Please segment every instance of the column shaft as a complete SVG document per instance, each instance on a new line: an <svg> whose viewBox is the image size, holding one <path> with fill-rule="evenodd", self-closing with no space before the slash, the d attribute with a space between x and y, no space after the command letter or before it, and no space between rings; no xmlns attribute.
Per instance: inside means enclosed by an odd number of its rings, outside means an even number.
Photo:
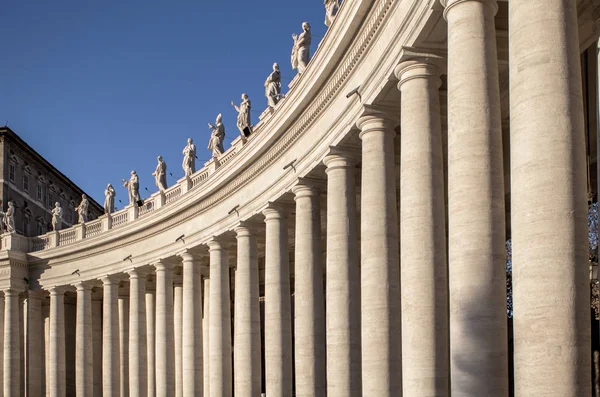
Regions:
<svg viewBox="0 0 600 397"><path fill-rule="evenodd" d="M148 397L156 397L156 369L155 354L156 350L155 337L155 295L154 291L147 291L145 296L146 300L146 314L147 324L146 322L147 340L147 389Z"/></svg>
<svg viewBox="0 0 600 397"><path fill-rule="evenodd" d="M120 349L118 294L119 282L116 278L107 277L102 279L103 283L103 344L102 348L103 358L103 368L102 372L103 378L103 397L119 397L120 389Z"/></svg>
<svg viewBox="0 0 600 397"><path fill-rule="evenodd" d="M209 348L210 362L210 397L232 397L232 391L231 322L230 295L230 281L227 249L224 247L223 243L217 240L211 240L209 244L210 256L210 275L211 279L209 319L210 344Z"/></svg>
<svg viewBox="0 0 600 397"><path fill-rule="evenodd" d="M188 397L200 396L203 395L203 334L202 311L202 285L200 264L198 260L188 252L181 254L183 261L183 290L182 305L183 309L182 328L182 388L183 396Z"/></svg>
<svg viewBox="0 0 600 397"><path fill-rule="evenodd" d="M26 346L25 359L26 381L26 396L30 397L42 395L42 384L44 377L43 368L45 362L41 359L44 357L43 348L43 338L39 338L43 333L41 295L39 291L36 292L29 290L27 294L26 303Z"/></svg>
<svg viewBox="0 0 600 397"><path fill-rule="evenodd" d="M355 161L345 153L333 153L325 158L324 162L327 167L327 213L326 314L327 372L327 397L362 397L361 371L360 282L357 229Z"/></svg>
<svg viewBox="0 0 600 397"><path fill-rule="evenodd" d="M155 361L156 367L156 393L157 397L173 397L175 394L175 379L174 330L173 281L172 266L161 262L155 264L156 270L156 333L155 337L156 349Z"/></svg>
<svg viewBox="0 0 600 397"><path fill-rule="evenodd" d="M126 290L122 290L118 300L119 312L119 345L120 367L120 397L128 397L129 393L129 315L129 298Z"/></svg>
<svg viewBox="0 0 600 397"><path fill-rule="evenodd" d="M361 130L362 148L361 223L361 300L362 352L362 373L363 395L378 397L400 396L401 392L401 359L400 294L398 231L394 153L395 123L388 120L385 112L373 111L373 115L363 116L358 123Z"/></svg>
<svg viewBox="0 0 600 397"><path fill-rule="evenodd" d="M147 348L146 337L147 333L146 324L146 275L135 269L129 272L130 289L129 310L129 384L129 393L130 397L147 397L148 376L147 359Z"/></svg>
<svg viewBox="0 0 600 397"><path fill-rule="evenodd" d="M587 211L586 138L585 133L578 28L578 9L576 0L547 0L542 3L513 0L509 3L510 41L510 80L511 214L514 308L514 350L515 396L591 396L590 328Z"/></svg>
<svg viewBox="0 0 600 397"><path fill-rule="evenodd" d="M103 384L102 376L103 356L103 350L102 345L103 341L102 328L102 308L103 304L102 299L102 294L99 288L95 288L92 297L92 314L93 364L93 396L95 397L102 396Z"/></svg>
<svg viewBox="0 0 600 397"><path fill-rule="evenodd" d="M292 189L295 195L296 206L295 231L295 328L295 366L296 396L301 397L324 396L326 392L325 316L324 309L322 256L320 206L320 190L310 186L300 184Z"/></svg>
<svg viewBox="0 0 600 397"><path fill-rule="evenodd" d="M495 397L505 397L508 393L505 253L505 222L502 139L495 24L497 1L446 0L445 16L448 22L448 199L450 322L451 360L451 392L452 396L471 395Z"/></svg>
<svg viewBox="0 0 600 397"><path fill-rule="evenodd" d="M445 217L443 157L439 95L440 73L438 66L418 61L407 61L395 70L400 82L398 86L401 92L401 148L400 226L402 328L403 394L418 397L436 396L443 397L449 396L449 333Z"/></svg>
<svg viewBox="0 0 600 397"><path fill-rule="evenodd" d="M92 328L92 311L91 286L81 283L77 285L77 303L76 326L76 393L78 397L92 397L93 389L93 355Z"/></svg>
<svg viewBox="0 0 600 397"><path fill-rule="evenodd" d="M207 276L203 281L203 302L204 306L203 315L203 373L204 377L203 384L203 396L210 396L210 368L209 370L210 362L210 345L209 341L210 317L209 315L210 311L210 280Z"/></svg>
<svg viewBox="0 0 600 397"><path fill-rule="evenodd" d="M293 377L292 368L292 337L290 276L288 242L288 233L286 215L282 210L272 207L264 211L266 225L265 270L265 360L266 396L291 397Z"/></svg>
<svg viewBox="0 0 600 397"><path fill-rule="evenodd" d="M58 287L50 288L50 332L49 340L50 344L49 351L49 384L48 395L51 397L64 397L66 394L66 376L65 353L65 327L64 304L64 291ZM17 396L22 394L20 392L10 391L6 389L6 378L7 370L5 366L5 396ZM19 375L12 380L18 384ZM18 303L18 294L14 298ZM6 311L9 311L7 299L7 305ZM5 363L6 365L6 349L5 351ZM17 370L15 365L12 370ZM11 295L4 295L8 298ZM12 310L19 310L16 307Z"/></svg>
<svg viewBox="0 0 600 397"><path fill-rule="evenodd" d="M234 335L234 385L236 397L247 397L260 396L261 390L261 351L260 328L259 283L258 256L256 238L253 231L249 227L241 226L236 228L237 236L237 268L235 277L235 312Z"/></svg>
<svg viewBox="0 0 600 397"><path fill-rule="evenodd" d="M183 288L179 281L174 288L174 333L175 355L175 397L182 397L183 393L183 379L182 366L183 362L182 357L182 343L183 299Z"/></svg>

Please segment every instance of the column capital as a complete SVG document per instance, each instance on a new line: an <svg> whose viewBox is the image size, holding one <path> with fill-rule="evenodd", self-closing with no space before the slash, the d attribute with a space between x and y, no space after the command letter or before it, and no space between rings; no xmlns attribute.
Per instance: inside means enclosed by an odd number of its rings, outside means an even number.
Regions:
<svg viewBox="0 0 600 397"><path fill-rule="evenodd" d="M48 288L51 297L52 296L64 295L66 293L69 288L65 286L52 286ZM19 292L14 290L6 290L8 291L4 291L6 297L7 292L12 291L14 291L16 296L18 296Z"/></svg>
<svg viewBox="0 0 600 397"><path fill-rule="evenodd" d="M277 202L269 202L267 206L261 211L265 217L265 222L272 220L279 219L285 219L290 211L289 206L285 204Z"/></svg>
<svg viewBox="0 0 600 397"><path fill-rule="evenodd" d="M118 286L121 280L121 276L119 275L106 275L100 278L102 282L103 286L107 286L114 285Z"/></svg>
<svg viewBox="0 0 600 397"><path fill-rule="evenodd" d="M398 109L386 107L370 105L364 105L364 110L362 116L357 120L356 125L361 131L359 135L361 139L366 133L373 131L379 131L383 130L385 131L394 132L394 130L399 124L399 116L400 110Z"/></svg>
<svg viewBox="0 0 600 397"><path fill-rule="evenodd" d="M218 251L225 250L229 248L230 243L229 239L219 236L213 236L211 239L206 242L207 246L209 247L209 251Z"/></svg>
<svg viewBox="0 0 600 397"><path fill-rule="evenodd" d="M361 157L360 149L348 148L341 147L331 146L328 154L324 157L323 162L326 167L326 173L330 171L331 169L355 167Z"/></svg>
<svg viewBox="0 0 600 397"><path fill-rule="evenodd" d="M498 11L498 5L497 0L439 0L444 8L443 15L445 20L447 20L447 17L450 10L461 4L471 2L479 2L489 6L493 12L494 16Z"/></svg>
<svg viewBox="0 0 600 397"><path fill-rule="evenodd" d="M183 262L199 262L200 258L200 256L194 252L193 252L189 249L184 249L184 250L177 253L176 255L181 258Z"/></svg>
<svg viewBox="0 0 600 397"><path fill-rule="evenodd" d="M326 188L326 181L314 178L300 177L297 181L295 185L291 189L295 196L294 199L296 200L302 197L308 197L319 196L321 191Z"/></svg>
<svg viewBox="0 0 600 397"><path fill-rule="evenodd" d="M150 272L149 270L141 267L137 267L124 271L129 275L129 279L145 279L148 275Z"/></svg>
<svg viewBox="0 0 600 397"><path fill-rule="evenodd" d="M174 269L175 265L172 263L168 262L163 259L160 259L151 265L155 268L156 272L163 271L163 272L168 270L171 271Z"/></svg>
<svg viewBox="0 0 600 397"><path fill-rule="evenodd" d="M395 76L399 79L398 87L399 91L404 83L413 79L422 78L435 80L439 89L441 85L441 75L446 68L446 58L429 50L409 47L404 47L401 53L401 61L396 67L394 71Z"/></svg>
<svg viewBox="0 0 600 397"><path fill-rule="evenodd" d="M249 236L255 237L258 229L264 228L264 225L260 223L251 221L241 221L233 228L236 233L236 238L243 237L251 237Z"/></svg>
<svg viewBox="0 0 600 397"><path fill-rule="evenodd" d="M73 284L76 289L76 291L88 291L91 293L92 288L94 287L94 283L89 281L80 281Z"/></svg>

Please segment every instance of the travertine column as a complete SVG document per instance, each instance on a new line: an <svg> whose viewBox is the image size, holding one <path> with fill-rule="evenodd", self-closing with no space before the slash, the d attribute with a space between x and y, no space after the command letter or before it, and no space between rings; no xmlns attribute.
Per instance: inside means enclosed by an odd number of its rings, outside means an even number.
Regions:
<svg viewBox="0 0 600 397"><path fill-rule="evenodd" d="M49 380L48 395L51 397L64 397L66 393L65 345L64 289L61 287L52 287L50 290L50 298L49 363ZM5 318L5 343L10 343L7 349L5 345L5 396L20 396L21 392L18 389L20 375L13 372L12 379L7 379L7 374L11 371L18 371L18 365L13 365L11 369L7 369L7 352L13 343L18 345L17 341L12 339L18 335L11 334L12 338L6 337L9 333L8 328L10 322L7 315ZM8 314L17 313L18 308L15 303L15 306L9 309L9 304L14 302L18 302L18 293L12 296L6 292L14 292L16 291L5 291L6 307L5 312ZM11 385L13 381L12 389L6 387Z"/></svg>
<svg viewBox="0 0 600 397"><path fill-rule="evenodd" d="M393 397L401 395L401 346L398 232L394 154L395 123L387 113L369 108L369 113L359 119L357 124L361 131L360 136L362 140L361 228L361 314L362 336L362 373L363 395L373 397Z"/></svg>
<svg viewBox="0 0 600 397"><path fill-rule="evenodd" d="M227 244L218 239L214 239L208 242L210 254L210 276L211 280L209 322L210 343L209 347L210 363L210 397L232 397L232 389L231 324L229 272Z"/></svg>
<svg viewBox="0 0 600 397"><path fill-rule="evenodd" d="M128 285L126 284L121 290L119 294L118 306L119 308L119 345L120 367L120 397L128 397L129 393L129 304Z"/></svg>
<svg viewBox="0 0 600 397"><path fill-rule="evenodd" d="M266 396L292 397L292 337L290 280L287 213L276 205L272 205L263 211L266 223L265 274L265 362Z"/></svg>
<svg viewBox="0 0 600 397"><path fill-rule="evenodd" d="M209 340L210 318L209 314L210 310L210 279L206 276L203 280L203 302L204 306L203 315L203 377L204 375L203 384L203 395L209 397L210 395L210 345Z"/></svg>
<svg viewBox="0 0 600 397"><path fill-rule="evenodd" d="M156 351L155 336L155 291L148 290L145 295L146 303L146 316L147 324L146 322L147 342L147 389L148 397L156 397L156 372L155 355Z"/></svg>
<svg viewBox="0 0 600 397"><path fill-rule="evenodd" d="M159 262L154 265L156 270L156 328L155 339L156 397L174 397L175 391L174 322L173 289L173 265L163 262Z"/></svg>
<svg viewBox="0 0 600 397"><path fill-rule="evenodd" d="M183 286L182 351L182 370L183 396L188 397L203 396L203 334L202 311L202 285L200 264L198 259L193 256L190 252L187 251L180 254L183 261Z"/></svg>
<svg viewBox="0 0 600 397"><path fill-rule="evenodd" d="M102 308L103 304L102 297L102 290L97 287L92 290L92 317L93 361L93 396L95 397L102 396L103 385L102 374L103 359L102 346L103 341L102 328Z"/></svg>
<svg viewBox="0 0 600 397"><path fill-rule="evenodd" d="M235 275L235 295L234 350L234 393L236 397L247 397L260 396L261 388L261 349L260 326L259 287L259 278L257 244L254 230L246 224L242 224L235 229L237 236L237 269Z"/></svg>
<svg viewBox="0 0 600 397"><path fill-rule="evenodd" d="M107 276L102 279L103 285L103 344L102 348L103 358L103 397L119 397L120 389L120 365L119 326L119 314L118 301L119 279L112 276Z"/></svg>
<svg viewBox="0 0 600 397"><path fill-rule="evenodd" d="M42 386L44 375L43 367L44 363L43 359L44 355L43 339L39 335L43 335L42 310L41 301L44 297L40 291L36 291L28 290L26 300L26 322L25 327L26 341L25 364L26 396L42 396Z"/></svg>
<svg viewBox="0 0 600 397"><path fill-rule="evenodd" d="M451 358L451 393L453 397L467 395L502 397L508 394L505 252L505 223L502 138L495 25L494 17L497 11L497 0L443 0L448 26L448 167L449 291Z"/></svg>
<svg viewBox="0 0 600 397"><path fill-rule="evenodd" d="M402 63L396 69L401 95L401 152L400 220L402 347L403 393L408 396L423 397L433 396L444 397L449 396L449 333L445 217L443 156L442 146L439 89L441 83L439 66L418 59Z"/></svg>
<svg viewBox="0 0 600 397"><path fill-rule="evenodd" d="M326 310L327 374L327 397L362 397L361 380L360 279L358 250L356 201L355 156L334 148L330 154L323 160L327 168L327 205Z"/></svg>
<svg viewBox="0 0 600 397"><path fill-rule="evenodd" d="M182 397L183 393L183 381L182 366L183 362L182 357L182 328L183 306L183 287L181 283L181 277L177 276L177 280L174 284L174 334L175 356L175 397Z"/></svg>
<svg viewBox="0 0 600 397"><path fill-rule="evenodd" d="M76 286L77 293L76 336L76 393L78 397L92 397L93 389L93 355L92 328L92 314L91 285L79 282Z"/></svg>
<svg viewBox="0 0 600 397"><path fill-rule="evenodd" d="M146 274L138 269L133 269L128 272L130 289L129 298L129 360L129 393L130 397L147 397L148 376L147 359L147 348L146 337L147 333L146 324Z"/></svg>
<svg viewBox="0 0 600 397"><path fill-rule="evenodd" d="M320 190L309 182L302 181L292 189L295 196L296 206L295 229L295 327L295 368L296 396L301 397L326 396L326 390L325 314L324 309L322 256L320 204Z"/></svg>
<svg viewBox="0 0 600 397"><path fill-rule="evenodd" d="M577 4L576 0L546 0L542 2L511 0L509 4L510 40L510 87L511 209L514 309L514 356L515 396L591 396L590 330L586 178L586 149L578 32Z"/></svg>
<svg viewBox="0 0 600 397"><path fill-rule="evenodd" d="M4 295L0 293L0 352L2 352L0 355L0 397L4 397L4 388L3 384L4 380L4 349L5 345L4 334L5 309L5 302Z"/></svg>

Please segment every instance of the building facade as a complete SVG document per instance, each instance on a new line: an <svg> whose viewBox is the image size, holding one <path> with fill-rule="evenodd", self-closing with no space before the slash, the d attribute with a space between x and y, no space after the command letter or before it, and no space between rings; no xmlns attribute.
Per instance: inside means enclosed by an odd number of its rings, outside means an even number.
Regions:
<svg viewBox="0 0 600 397"><path fill-rule="evenodd" d="M0 253L2 380L3 396L153 396L268 397L383 397L468 396L479 397L592 397L590 279L587 225L588 201L598 193L598 70L597 41L600 34L600 3L595 0L346 0L305 70L290 82L289 93L253 127L253 133L166 190L151 195L141 207L131 206L81 225L32 238L3 234ZM514 312L510 346L506 296L506 241L511 241Z"/></svg>
<svg viewBox="0 0 600 397"><path fill-rule="evenodd" d="M78 219L77 214L74 209L79 203L84 192L68 178L53 166L9 128L0 126L0 156L2 160L0 167L3 182L0 186L0 194L3 210L6 210L8 201L13 201L16 207L15 218L15 225L18 233L30 237L41 235L51 230L51 211L56 202L60 202L63 209L63 228L72 226ZM104 213L103 208L88 195L90 219L95 219Z"/></svg>

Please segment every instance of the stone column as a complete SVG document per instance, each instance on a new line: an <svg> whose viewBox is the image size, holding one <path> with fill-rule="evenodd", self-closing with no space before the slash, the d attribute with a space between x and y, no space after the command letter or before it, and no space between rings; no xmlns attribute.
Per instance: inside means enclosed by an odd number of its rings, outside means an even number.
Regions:
<svg viewBox="0 0 600 397"><path fill-rule="evenodd" d="M154 265L156 269L156 325L155 344L156 392L157 397L172 397L175 393L175 363L174 346L173 285L173 265L163 262L159 262Z"/></svg>
<svg viewBox="0 0 600 397"><path fill-rule="evenodd" d="M287 214L275 204L271 204L264 212L266 226L265 269L265 364L266 396L292 397L292 339L290 274L289 263Z"/></svg>
<svg viewBox="0 0 600 397"><path fill-rule="evenodd" d="M43 339L39 335L43 335L42 310L42 306L41 301L44 295L39 291L28 290L26 300L26 325L25 329L26 339L25 366L26 376L26 396L42 396L42 385L44 377L43 365L44 365Z"/></svg>
<svg viewBox="0 0 600 397"><path fill-rule="evenodd" d="M102 396L103 384L102 376L103 356L103 350L102 345L103 341L102 328L102 308L103 304L102 297L102 290L96 286L92 291L92 313L93 365L93 396L95 397Z"/></svg>
<svg viewBox="0 0 600 397"><path fill-rule="evenodd" d="M295 229L295 327L295 369L296 397L303 397L322 396L326 395L326 373L325 322L323 286L322 250L321 237L320 189L309 182L301 181L292 190L295 195L296 206Z"/></svg>
<svg viewBox="0 0 600 397"><path fill-rule="evenodd" d="M147 339L147 389L148 397L156 397L156 369L155 354L156 350L155 337L155 292L153 291L147 290L145 295L146 303L146 317L147 321L146 325Z"/></svg>
<svg viewBox="0 0 600 397"><path fill-rule="evenodd" d="M445 217L443 156L442 145L439 88L441 84L439 68L429 56L427 63L420 59L405 61L396 68L396 75L400 81L398 87L401 92L401 153L400 221L402 344L403 394L411 396L433 396L444 397L449 396L449 333Z"/></svg>
<svg viewBox="0 0 600 397"><path fill-rule="evenodd" d="M182 395L186 397L203 396L203 334L202 311L202 285L200 264L198 259L188 251L179 254L183 261L183 288L182 305L183 309L182 328Z"/></svg>
<svg viewBox="0 0 600 397"><path fill-rule="evenodd" d="M210 343L209 347L210 363L210 397L232 397L232 389L231 324L229 270L227 244L219 239L214 239L208 242L210 257L210 275L211 279L209 321Z"/></svg>
<svg viewBox="0 0 600 397"><path fill-rule="evenodd" d="M77 293L76 336L76 393L78 397L92 397L93 389L93 359L92 322L92 314L91 285L79 282L76 286Z"/></svg>
<svg viewBox="0 0 600 397"><path fill-rule="evenodd" d="M103 397L119 397L120 389L120 354L118 292L119 288L119 278L112 276L107 276L102 279L103 285L103 344L102 348L103 358L103 368L102 372L103 376Z"/></svg>
<svg viewBox="0 0 600 397"><path fill-rule="evenodd" d="M362 141L361 230L361 300L362 350L362 374L363 394L375 397L386 397L399 396L401 392L401 346L398 232L394 151L395 123L387 112L368 108L368 113L359 119L357 125L361 130L360 137Z"/></svg>
<svg viewBox="0 0 600 397"><path fill-rule="evenodd" d="M578 32L577 1L546 0L542 3L512 0L509 4L510 40L510 87L511 209L514 309L514 358L515 396L591 396L589 279L588 266L586 145Z"/></svg>
<svg viewBox="0 0 600 397"><path fill-rule="evenodd" d="M51 397L64 397L66 392L65 342L64 289L60 287L52 287L50 290L50 302L49 357L49 382L48 395ZM5 346L5 396L20 396L20 392L15 393L16 389L7 390L7 379L6 356L7 350ZM8 322L5 318L5 342L14 342L7 338L6 339ZM6 313L9 313L8 301L9 295L5 291L6 303ZM19 374L15 378L13 374L13 381L18 385ZM16 294L14 299L18 302L18 294ZM14 366L11 370L16 370L18 366ZM16 307L11 310L17 310Z"/></svg>
<svg viewBox="0 0 600 397"><path fill-rule="evenodd" d="M235 228L237 235L237 268L235 276L234 363L234 393L236 397L246 397L261 396L261 350L260 327L259 284L258 255L255 232L247 224L242 224Z"/></svg>
<svg viewBox="0 0 600 397"><path fill-rule="evenodd" d="M147 397L148 376L147 361L146 325L146 274L138 269L133 269L128 272L130 289L129 298L129 371L128 375L129 379L129 393L130 397Z"/></svg>
<svg viewBox="0 0 600 397"><path fill-rule="evenodd" d="M503 397L508 394L506 295L505 274L505 223L502 138L495 24L494 17L498 9L496 1L462 0L444 0L445 9L444 13L448 26L448 191L450 333L451 349L451 394Z"/></svg>
<svg viewBox="0 0 600 397"><path fill-rule="evenodd" d="M327 397L362 397L361 371L360 282L357 230L358 220L356 210L356 181L355 176L356 156L332 147L331 153L324 160L327 176L327 212L326 301L327 393Z"/></svg>
<svg viewBox="0 0 600 397"><path fill-rule="evenodd" d="M118 308L119 306L119 338L120 374L120 397L128 397L129 393L129 314L129 306L128 285L126 284L121 289L119 293Z"/></svg>
<svg viewBox="0 0 600 397"><path fill-rule="evenodd" d="M183 289L181 281L181 277L177 276L177 280L174 284L174 334L175 356L175 397L182 397L183 393L182 354L182 327L183 305Z"/></svg>
<svg viewBox="0 0 600 397"><path fill-rule="evenodd" d="M210 395L210 345L209 340L210 318L209 314L210 310L210 279L206 276L203 280L203 302L204 306L203 315L203 373L204 377L203 382L203 395L209 397Z"/></svg>
<svg viewBox="0 0 600 397"><path fill-rule="evenodd" d="M2 352L0 355L0 397L4 397L4 388L3 384L4 380L4 352L5 342L4 333L5 311L5 302L4 295L0 293L0 352Z"/></svg>

